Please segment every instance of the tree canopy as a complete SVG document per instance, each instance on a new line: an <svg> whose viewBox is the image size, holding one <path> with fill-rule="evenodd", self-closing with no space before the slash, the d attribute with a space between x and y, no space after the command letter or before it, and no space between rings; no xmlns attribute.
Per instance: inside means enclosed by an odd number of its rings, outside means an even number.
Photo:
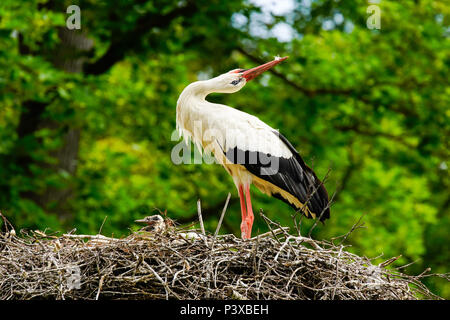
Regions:
<svg viewBox="0 0 450 320"><path fill-rule="evenodd" d="M1 0L0 5L0 209L17 227L97 232L101 225L103 234L126 235L133 220L161 210L182 224L197 220L196 201L201 198L206 228L213 231L229 191L233 193L222 231L238 233L240 220L238 196L232 180L218 164L173 164L170 151L178 142L175 134L175 105L181 90L191 82L212 77L235 68L249 68L270 60L276 55L291 57L233 95L213 94L208 98L256 115L287 137L320 178L327 176L325 186L334 195L330 221L313 229L313 238L328 238L345 234L361 216L366 228L350 235L351 251L370 257L403 255L396 263L400 265L415 261L407 270L412 273L431 267L434 272L447 272L449 263L450 187L449 171L450 109L449 66L450 62L449 19L450 8L444 0L379 1L380 27L371 29L367 21L371 15L368 1L305 0L275 1L239 0L161 0L155 1L133 0L108 1L96 0ZM293 210L281 201L266 196L253 189L254 211L264 210L266 215L284 225L293 225ZM74 4L80 8L81 29L68 30L66 23L71 14L66 9ZM450 286L444 281L430 279L428 284L444 297L450 298ZM254 230L267 231L264 222L256 215ZM307 233L313 222L303 219L302 226Z"/></svg>

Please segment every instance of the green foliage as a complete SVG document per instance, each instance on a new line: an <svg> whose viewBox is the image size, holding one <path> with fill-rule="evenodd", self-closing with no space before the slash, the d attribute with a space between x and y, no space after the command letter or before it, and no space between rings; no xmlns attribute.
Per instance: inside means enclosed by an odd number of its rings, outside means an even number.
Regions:
<svg viewBox="0 0 450 320"><path fill-rule="evenodd" d="M449 8L445 1L381 1L381 30L369 30L366 25L368 1L294 1L294 10L277 15L244 0L212 1L153 1L123 0L114 2L86 0L78 1L82 15L82 30L73 32L94 41L91 49L83 50L67 45L60 33L65 27L66 9L73 1L2 0L0 4L0 209L19 227L68 231L75 227L81 232L97 232L107 216L101 232L105 234L126 235L133 220L160 210L183 223L196 221L196 199L201 198L207 229L213 231L228 192L233 193L222 231L239 233L240 214L237 193L230 177L217 165L173 164L170 157L172 148L180 142L173 139L176 101L183 88L200 77L213 76L238 67L248 68L279 55L289 55L289 59L233 95L213 94L208 98L256 115L287 137L322 179L330 169L326 185L331 195L336 193L329 222L314 229L313 237L328 238L345 234L364 213L365 228L350 235L351 251L372 257L384 254L381 259L403 254L397 265L417 261L407 272L418 273L431 266L433 272L447 272L449 263L449 175L450 101L449 68L450 61ZM254 212L262 208L269 217L283 224L292 225L292 209L280 201L265 196L253 188ZM450 297L450 287L443 281L430 279L428 285L445 297ZM293 36L289 41L280 41L275 30L280 23L289 27ZM61 164L65 158L67 144L76 153L67 166ZM264 222L256 215L254 230L267 231ZM67 61L82 68L67 73ZM69 144L74 132L79 132L79 143ZM304 220L302 230L306 233L313 222Z"/></svg>

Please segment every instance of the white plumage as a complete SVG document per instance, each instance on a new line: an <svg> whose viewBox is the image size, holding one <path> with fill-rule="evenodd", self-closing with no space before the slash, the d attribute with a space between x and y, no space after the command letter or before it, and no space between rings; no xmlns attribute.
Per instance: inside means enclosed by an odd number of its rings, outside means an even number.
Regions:
<svg viewBox="0 0 450 320"><path fill-rule="evenodd" d="M318 188L315 174L304 163L292 145L273 128L254 116L225 105L208 102L205 97L212 92L229 93L237 92L249 81L288 57L276 59L263 65L249 70L237 69L211 79L192 83L183 90L177 102L176 117L177 129L188 144L190 138L200 150L213 153L218 163L222 165L232 177L239 192L241 202L242 220L241 229L243 238L249 238L253 221L253 214L251 204L249 187L252 183L264 193L276 196L298 209L303 209L305 214L316 215L305 204L305 195L309 184L314 184ZM230 151L236 152L237 156L245 158L240 161L230 156ZM252 157L256 157L258 161L252 163ZM244 202L244 191L245 191L246 206ZM283 166L278 173L279 165Z"/></svg>

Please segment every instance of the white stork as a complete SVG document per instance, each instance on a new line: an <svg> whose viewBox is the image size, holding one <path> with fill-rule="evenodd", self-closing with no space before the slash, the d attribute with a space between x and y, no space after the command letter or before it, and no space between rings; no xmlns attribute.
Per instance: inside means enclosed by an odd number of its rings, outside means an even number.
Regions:
<svg viewBox="0 0 450 320"><path fill-rule="evenodd" d="M177 102L176 115L176 124L180 135L184 137L187 143L191 138L199 149L203 148L205 152L212 152L216 161L222 165L232 177L239 193L242 218L241 227L241 238L246 239L250 238L254 218L250 194L250 187L252 183L262 192L280 199L297 210L301 210L308 218L319 218L322 222L330 216L327 191L312 169L307 166L297 151L287 139L276 130L254 116L228 106L209 102L205 99L207 95L214 92L221 93L235 93L244 87L246 83L265 71L289 57L283 57L251 69L235 69L212 79L191 83L183 90Z"/></svg>

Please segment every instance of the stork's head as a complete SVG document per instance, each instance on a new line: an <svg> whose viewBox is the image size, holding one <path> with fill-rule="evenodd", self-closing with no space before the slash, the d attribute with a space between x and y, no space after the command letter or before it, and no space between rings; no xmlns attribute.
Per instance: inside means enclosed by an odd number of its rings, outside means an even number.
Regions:
<svg viewBox="0 0 450 320"><path fill-rule="evenodd" d="M251 69L234 69L226 73L219 76L208 81L212 91L214 92L225 93L233 93L238 91L249 81L283 61L289 57L284 57L282 58L276 58L274 60Z"/></svg>

